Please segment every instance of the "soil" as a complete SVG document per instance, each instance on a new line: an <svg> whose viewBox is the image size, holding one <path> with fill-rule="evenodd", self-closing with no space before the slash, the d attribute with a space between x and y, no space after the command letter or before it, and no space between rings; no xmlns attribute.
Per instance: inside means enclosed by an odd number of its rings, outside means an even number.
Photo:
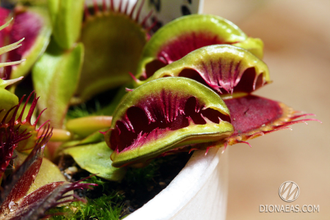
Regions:
<svg viewBox="0 0 330 220"><path fill-rule="evenodd" d="M107 194L115 193L119 194L121 199L119 199L122 207L122 211L121 216L126 216L141 207L150 200L168 185L181 170L190 158L191 154L185 153L179 153L177 154L159 158L156 159L147 166L143 168L128 168L127 172L124 178L121 182L115 182L103 180L106 184L96 187L92 190L76 190L76 194L81 197L91 199L95 199ZM91 174L83 170L78 167L78 172L71 176L71 181L75 181L87 177ZM62 163L60 167L64 170L66 167L74 165L77 166L71 158L64 158L65 164Z"/></svg>

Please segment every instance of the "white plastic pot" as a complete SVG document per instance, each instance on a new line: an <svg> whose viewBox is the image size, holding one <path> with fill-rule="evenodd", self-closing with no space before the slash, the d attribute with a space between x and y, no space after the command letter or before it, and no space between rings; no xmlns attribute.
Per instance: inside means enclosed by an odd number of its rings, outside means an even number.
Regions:
<svg viewBox="0 0 330 220"><path fill-rule="evenodd" d="M186 165L176 177L172 181L169 185L151 200L142 207L124 219L127 220L185 220L187 219L192 220L209 219L224 220L226 217L226 210L228 182L228 149L222 154L222 149L214 148L209 150L208 154L205 157L205 151L196 151Z"/></svg>

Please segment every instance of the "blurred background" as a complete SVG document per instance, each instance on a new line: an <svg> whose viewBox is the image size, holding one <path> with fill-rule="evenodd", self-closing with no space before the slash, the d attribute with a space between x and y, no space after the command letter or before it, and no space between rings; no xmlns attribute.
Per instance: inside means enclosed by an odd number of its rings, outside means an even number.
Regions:
<svg viewBox="0 0 330 220"><path fill-rule="evenodd" d="M329 86L330 80L330 1L318 0L309 1L305 0L204 0L204 13L219 15L235 23L249 36L261 38L265 44L264 61L268 64L273 83L261 88L256 94L282 102L297 110L316 114L316 118L324 123L309 122L307 126L303 124L292 125L292 131L288 130L280 131L250 141L252 148L242 144L232 146L229 150L229 190L227 216L227 220L242 219L301 219L330 219L330 146L329 142L330 130L330 110ZM268 205L280 205L319 205L319 213L259 213L259 205ZM285 203L278 197L278 188L283 182L289 180L296 182L300 188L300 194L297 200L291 203Z"/></svg>

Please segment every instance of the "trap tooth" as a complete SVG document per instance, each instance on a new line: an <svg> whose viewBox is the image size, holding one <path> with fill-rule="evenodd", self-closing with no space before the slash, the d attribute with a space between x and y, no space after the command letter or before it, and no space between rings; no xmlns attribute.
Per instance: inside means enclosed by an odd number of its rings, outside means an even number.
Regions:
<svg viewBox="0 0 330 220"><path fill-rule="evenodd" d="M298 123L305 123L308 121L318 121L317 119L311 118L303 118L309 116L313 116L313 114L303 114L294 110L282 103L258 96L248 95L247 96L225 100L225 102L229 109L233 119L232 123L235 130L233 134L224 141L224 146L244 142L249 140L278 130L287 129L292 125Z"/></svg>

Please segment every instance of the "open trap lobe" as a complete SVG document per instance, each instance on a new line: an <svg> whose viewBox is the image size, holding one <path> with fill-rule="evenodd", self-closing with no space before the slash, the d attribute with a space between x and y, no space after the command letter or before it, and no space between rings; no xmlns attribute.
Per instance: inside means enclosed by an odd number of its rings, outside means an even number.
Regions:
<svg viewBox="0 0 330 220"><path fill-rule="evenodd" d="M208 123L215 123L219 124L222 121L226 121L230 122L229 116L224 115L217 111L210 108L206 108L193 96L188 98L179 96L179 94L175 94L162 90L160 97L148 96L136 105L129 108L126 112L126 114L122 120L118 120L110 138L111 148L119 152L132 148L140 147L145 143L156 139L165 136L168 131L173 131L187 127L191 124L198 124L202 125Z"/></svg>
<svg viewBox="0 0 330 220"><path fill-rule="evenodd" d="M170 76L177 77L185 77L197 81L210 88L220 95L224 95L238 93L250 93L271 82L269 78L269 72L266 64L261 60L245 49L229 45L213 45L198 49L190 53L181 59L170 64L158 70L149 80Z"/></svg>
<svg viewBox="0 0 330 220"><path fill-rule="evenodd" d="M183 34L172 40L166 45L162 47L157 56L158 60L162 61L163 63L168 64L180 59L192 51L202 47L211 45L220 44L231 44L230 42L226 42L215 34L206 32L192 32Z"/></svg>
<svg viewBox="0 0 330 220"><path fill-rule="evenodd" d="M209 68L202 68L206 71L202 73L196 70L188 68L182 70L178 75L180 77L184 77L192 79L199 82L215 91L216 93L221 94L232 94L235 92L239 92L250 93L266 84L266 83L263 79L263 74L257 75L255 68L251 67L246 69L242 74L239 75L238 68L232 69L234 68L230 67L232 75L226 76L221 69L221 67L216 68L216 66L212 66L210 72Z"/></svg>
<svg viewBox="0 0 330 220"><path fill-rule="evenodd" d="M228 42L221 38L217 35L213 33L203 32L195 32L197 31L189 33L185 33L169 41L169 43L160 48L160 50L157 55L157 59L153 59L151 62L147 63L145 68L145 73L140 78L140 80L145 80L152 76L157 70L171 63L180 59L185 56L189 53L197 49L205 46L223 44L233 44L237 42Z"/></svg>

